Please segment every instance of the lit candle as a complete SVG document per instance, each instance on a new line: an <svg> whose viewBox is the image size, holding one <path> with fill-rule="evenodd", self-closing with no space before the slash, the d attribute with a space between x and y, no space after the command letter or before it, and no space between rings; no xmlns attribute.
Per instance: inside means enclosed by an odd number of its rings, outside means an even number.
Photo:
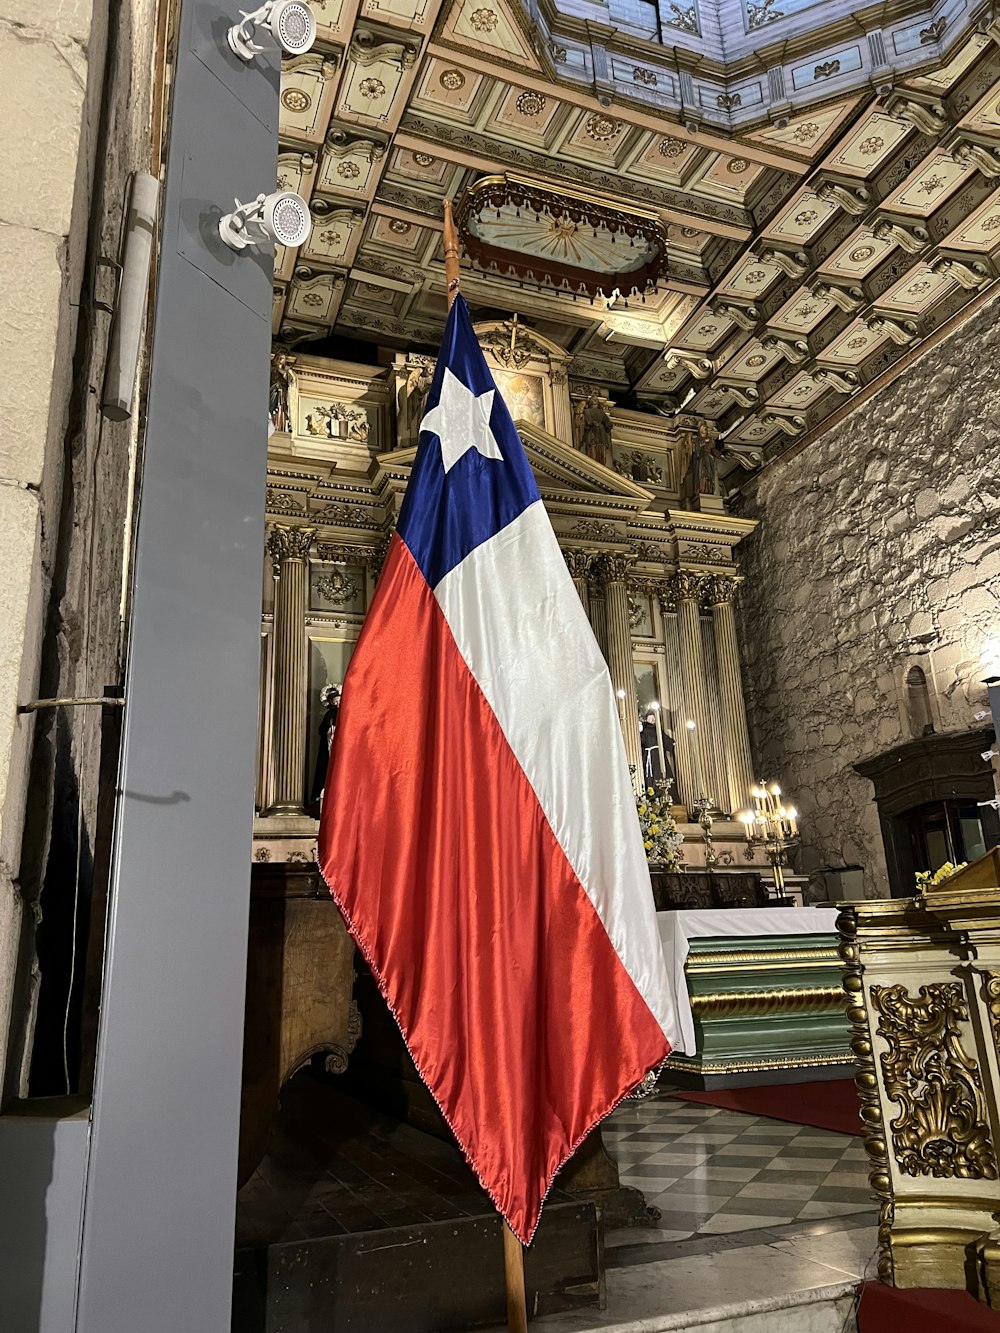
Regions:
<svg viewBox="0 0 1000 1333"><path fill-rule="evenodd" d="M797 811L794 807L790 807L787 812L790 828L790 833L793 837L797 835Z"/></svg>
<svg viewBox="0 0 1000 1333"><path fill-rule="evenodd" d="M738 814L738 819L744 826L745 835L748 845L752 843L753 839L753 828L755 820L754 812L745 809Z"/></svg>

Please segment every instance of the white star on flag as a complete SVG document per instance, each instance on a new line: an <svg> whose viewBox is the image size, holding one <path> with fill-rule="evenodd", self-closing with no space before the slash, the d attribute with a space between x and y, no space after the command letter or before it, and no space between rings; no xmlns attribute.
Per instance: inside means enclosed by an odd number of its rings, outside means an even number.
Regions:
<svg viewBox="0 0 1000 1333"><path fill-rule="evenodd" d="M423 416L419 429L437 435L440 442L443 466L446 475L468 450L474 448L484 457L502 460L503 456L490 428L490 420L496 389L490 389L477 397L449 368L445 368L438 404Z"/></svg>

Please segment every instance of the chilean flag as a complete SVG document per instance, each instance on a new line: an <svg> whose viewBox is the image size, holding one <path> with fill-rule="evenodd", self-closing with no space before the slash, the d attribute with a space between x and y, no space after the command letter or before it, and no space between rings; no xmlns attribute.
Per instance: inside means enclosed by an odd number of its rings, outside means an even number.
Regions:
<svg viewBox="0 0 1000 1333"><path fill-rule="evenodd" d="M558 546L518 434L487 367L460 295L449 315L407 492L370 609L347 673L322 812L318 857L324 876L397 1021L416 1065L475 1173L516 1236L529 1244L554 1177L593 1127L665 1057L674 1041L675 1025L623 741L609 674Z"/></svg>

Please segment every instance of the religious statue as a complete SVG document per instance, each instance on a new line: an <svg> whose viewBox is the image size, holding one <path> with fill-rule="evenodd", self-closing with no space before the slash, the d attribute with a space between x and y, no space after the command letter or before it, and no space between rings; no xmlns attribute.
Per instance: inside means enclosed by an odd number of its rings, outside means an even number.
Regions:
<svg viewBox="0 0 1000 1333"><path fill-rule="evenodd" d="M320 700L325 710L319 729L320 740L310 797L310 802L315 805L320 802L326 782L333 736L336 728L342 691L340 684L329 684L320 691Z"/></svg>
<svg viewBox="0 0 1000 1333"><path fill-rule="evenodd" d="M655 786L663 782L674 783L673 763L674 739L664 730L658 737L655 712L649 711L644 714L640 712L639 726L641 751L643 760L643 778L645 787Z"/></svg>
<svg viewBox="0 0 1000 1333"><path fill-rule="evenodd" d="M586 400L580 399L577 403L574 414L574 443L582 453L606 466L610 466L611 454L611 421L602 401L598 390L592 389Z"/></svg>
<svg viewBox="0 0 1000 1333"><path fill-rule="evenodd" d="M269 395L269 419L271 432L288 432L290 428L290 409L289 404L290 388L293 377L288 351L279 348L272 356Z"/></svg>
<svg viewBox="0 0 1000 1333"><path fill-rule="evenodd" d="M696 431L686 433L685 469L682 498L693 507L698 496L705 495L717 496L720 492L718 473L718 461L726 455L705 420L699 420Z"/></svg>
<svg viewBox="0 0 1000 1333"><path fill-rule="evenodd" d="M416 444L418 439L420 423L425 413L426 403L434 372L434 364L424 363L410 368L405 385L404 412L404 426L407 443Z"/></svg>

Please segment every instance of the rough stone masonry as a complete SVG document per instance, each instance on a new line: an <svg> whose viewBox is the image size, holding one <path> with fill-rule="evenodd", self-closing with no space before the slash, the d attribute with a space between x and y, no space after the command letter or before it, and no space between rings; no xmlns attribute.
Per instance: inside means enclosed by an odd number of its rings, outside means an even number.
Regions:
<svg viewBox="0 0 1000 1333"><path fill-rule="evenodd" d="M986 708L985 658L1000 645L1000 326L1000 298L994 298L890 384L804 450L765 469L746 490L739 512L762 521L753 537L741 545L741 628L749 719L761 777L779 780L802 810L803 838L795 866L815 878L820 865L863 864L867 897L888 894L886 867L872 784L852 771L854 764L912 738L903 685L910 666L920 665L927 678L936 731L974 728L973 713Z"/></svg>

